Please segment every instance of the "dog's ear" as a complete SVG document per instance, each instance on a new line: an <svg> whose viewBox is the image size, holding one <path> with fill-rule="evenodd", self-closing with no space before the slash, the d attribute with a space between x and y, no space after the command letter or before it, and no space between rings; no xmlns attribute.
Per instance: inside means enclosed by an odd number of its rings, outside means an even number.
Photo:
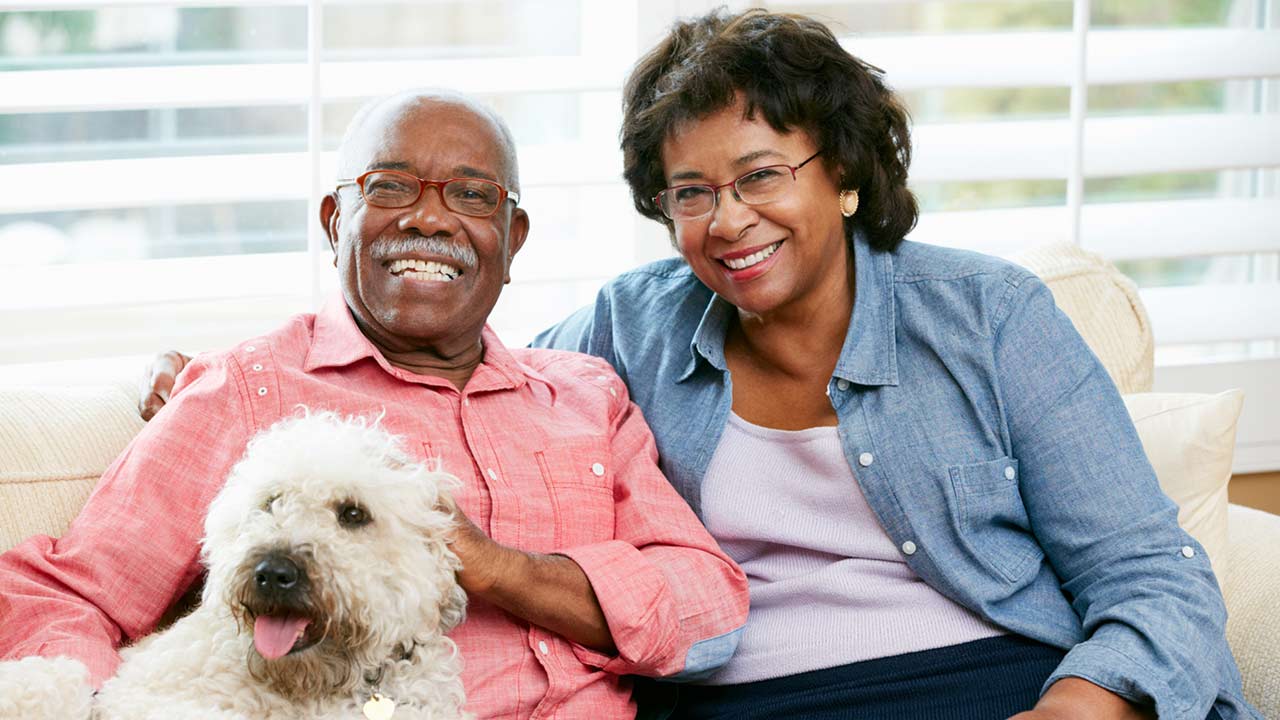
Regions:
<svg viewBox="0 0 1280 720"><path fill-rule="evenodd" d="M447 633L462 622L465 618L465 611L467 600L467 596L460 586L454 584L445 595L442 602L440 620L440 633Z"/></svg>

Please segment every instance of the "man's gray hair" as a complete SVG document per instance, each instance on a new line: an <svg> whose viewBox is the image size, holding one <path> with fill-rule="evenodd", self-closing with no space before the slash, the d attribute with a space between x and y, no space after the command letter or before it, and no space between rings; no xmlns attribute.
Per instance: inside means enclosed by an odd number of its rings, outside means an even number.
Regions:
<svg viewBox="0 0 1280 720"><path fill-rule="evenodd" d="M498 137L504 167L502 171L502 184L511 191L520 192L517 156L514 138L506 122L489 106L461 93L444 89L420 88L403 91L373 99L365 103L355 114L345 130L338 152L337 171L340 178L353 178L362 171L356 164L357 160L349 156L349 151L367 122L379 111L400 108L416 107L429 102L458 105L489 121Z"/></svg>

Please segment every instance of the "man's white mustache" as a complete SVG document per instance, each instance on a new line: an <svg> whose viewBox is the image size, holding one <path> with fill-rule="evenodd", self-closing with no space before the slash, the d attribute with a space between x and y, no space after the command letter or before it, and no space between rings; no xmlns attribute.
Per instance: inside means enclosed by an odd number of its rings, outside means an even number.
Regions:
<svg viewBox="0 0 1280 720"><path fill-rule="evenodd" d="M446 257L456 262L463 269L474 267L478 261L475 251L468 245L451 242L437 235L431 236L408 236L377 241L371 248L371 257L378 262L393 257L413 253L438 255Z"/></svg>

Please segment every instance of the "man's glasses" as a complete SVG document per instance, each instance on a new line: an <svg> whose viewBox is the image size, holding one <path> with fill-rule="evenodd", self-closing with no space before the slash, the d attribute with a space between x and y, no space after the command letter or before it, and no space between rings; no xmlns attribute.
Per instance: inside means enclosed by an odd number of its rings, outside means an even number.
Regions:
<svg viewBox="0 0 1280 720"><path fill-rule="evenodd" d="M779 199L794 186L796 172L821 154L821 150L795 166L780 164L754 169L730 182L719 185L692 184L675 186L664 189L655 196L654 202L670 220L691 220L701 218L713 212L717 205L720 189L731 187L735 200L750 205L759 205Z"/></svg>
<svg viewBox="0 0 1280 720"><path fill-rule="evenodd" d="M450 211L464 215L482 218L492 216L508 197L517 205L520 199L517 193L509 191L496 182L477 178L452 178L440 181L423 179L408 173L392 170L372 170L352 180L338 180L336 187L340 188L349 185L357 185L365 201L371 206L390 209L407 207L415 204L428 187L435 187L439 191L444 204Z"/></svg>

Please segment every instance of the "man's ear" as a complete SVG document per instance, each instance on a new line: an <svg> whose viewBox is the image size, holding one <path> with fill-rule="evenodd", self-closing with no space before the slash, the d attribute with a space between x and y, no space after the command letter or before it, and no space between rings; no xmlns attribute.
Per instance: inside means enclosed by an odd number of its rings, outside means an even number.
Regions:
<svg viewBox="0 0 1280 720"><path fill-rule="evenodd" d="M517 207L513 211L509 227L508 238L508 249L505 272L504 283L511 283L510 269L513 258L522 247L527 237L530 224L529 216L525 210Z"/></svg>
<svg viewBox="0 0 1280 720"><path fill-rule="evenodd" d="M340 209L337 197L337 191L325 195L321 201L319 218L336 260L338 241L338 223L340 215Z"/></svg>

